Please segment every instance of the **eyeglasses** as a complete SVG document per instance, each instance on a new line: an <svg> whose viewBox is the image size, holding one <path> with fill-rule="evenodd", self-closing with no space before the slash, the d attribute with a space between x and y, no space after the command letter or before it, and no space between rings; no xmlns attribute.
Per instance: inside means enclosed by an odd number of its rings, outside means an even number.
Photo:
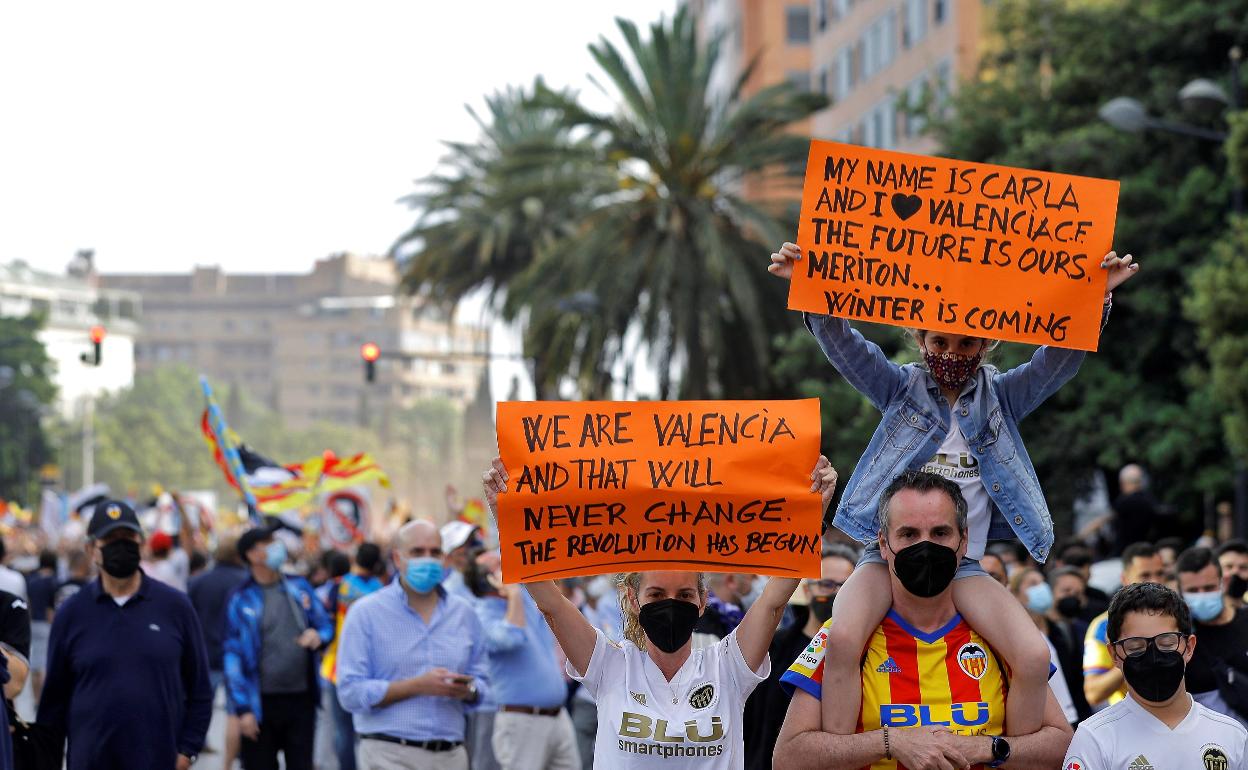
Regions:
<svg viewBox="0 0 1248 770"><path fill-rule="evenodd" d="M837 592L844 584L844 582L840 582L832 579L811 580L811 585L816 586L824 591Z"/></svg>
<svg viewBox="0 0 1248 770"><path fill-rule="evenodd" d="M1144 654L1150 645L1161 652L1185 651L1187 637L1179 632L1165 632L1152 637L1128 637L1112 643L1112 645L1122 657L1136 657Z"/></svg>

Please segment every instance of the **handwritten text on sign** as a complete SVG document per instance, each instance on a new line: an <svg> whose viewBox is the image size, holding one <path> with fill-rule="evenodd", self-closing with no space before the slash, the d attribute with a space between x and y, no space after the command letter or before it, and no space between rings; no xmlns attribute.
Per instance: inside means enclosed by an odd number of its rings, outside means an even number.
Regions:
<svg viewBox="0 0 1248 770"><path fill-rule="evenodd" d="M1113 242L1119 182L907 154L816 140L811 143L797 240L804 256L795 269L789 297L789 308L895 325L1007 340L1089 350L1097 349L1106 272L1098 266Z"/></svg>
<svg viewBox="0 0 1248 770"><path fill-rule="evenodd" d="M819 455L820 423L818 399L792 401L580 402L505 402L498 405L497 426L500 455L509 475L508 490L498 497L498 523L505 581L516 582L649 569L742 572L798 577L819 577L821 506L819 494L810 492L811 474Z"/></svg>

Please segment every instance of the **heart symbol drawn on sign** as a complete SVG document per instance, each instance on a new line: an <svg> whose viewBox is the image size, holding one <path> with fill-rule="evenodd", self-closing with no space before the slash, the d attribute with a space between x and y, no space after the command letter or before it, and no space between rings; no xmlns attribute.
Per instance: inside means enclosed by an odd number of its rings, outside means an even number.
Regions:
<svg viewBox="0 0 1248 770"><path fill-rule="evenodd" d="M916 195L907 195L900 193L895 193L891 199L891 205L894 211L900 219L904 221L919 211L922 205L922 199Z"/></svg>

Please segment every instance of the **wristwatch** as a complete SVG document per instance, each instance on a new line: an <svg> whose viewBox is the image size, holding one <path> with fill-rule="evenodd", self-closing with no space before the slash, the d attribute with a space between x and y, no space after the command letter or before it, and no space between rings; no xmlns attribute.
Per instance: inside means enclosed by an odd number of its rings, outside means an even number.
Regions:
<svg viewBox="0 0 1248 770"><path fill-rule="evenodd" d="M992 749L993 761L986 765L990 768L998 768L1009 760L1011 753L1011 748L1009 743L1004 737L998 736L992 736Z"/></svg>

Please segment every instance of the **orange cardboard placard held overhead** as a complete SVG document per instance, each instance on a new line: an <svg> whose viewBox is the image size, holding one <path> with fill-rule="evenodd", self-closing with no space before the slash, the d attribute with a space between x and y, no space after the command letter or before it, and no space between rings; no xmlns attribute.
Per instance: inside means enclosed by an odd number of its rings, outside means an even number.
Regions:
<svg viewBox="0 0 1248 770"><path fill-rule="evenodd" d="M822 509L819 493L810 491L812 471L819 456L820 422L818 399L788 401L578 402L502 402L496 410L499 453L509 475L508 490L498 497L498 524L504 581L519 582L639 570L745 572L790 577L819 577Z"/></svg>
<svg viewBox="0 0 1248 770"><path fill-rule="evenodd" d="M1113 242L1119 182L901 153L817 140L811 142L797 240L804 256L795 267L788 308L853 319L1004 340L1088 350L1097 349L1106 272L1099 264Z"/></svg>

